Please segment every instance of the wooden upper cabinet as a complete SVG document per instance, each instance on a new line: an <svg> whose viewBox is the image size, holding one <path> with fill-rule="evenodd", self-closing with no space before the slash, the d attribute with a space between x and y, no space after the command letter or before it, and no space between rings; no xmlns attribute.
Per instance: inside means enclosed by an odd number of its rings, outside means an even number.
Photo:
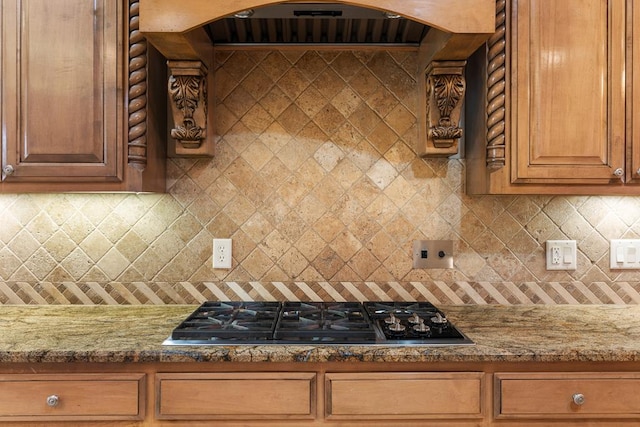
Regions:
<svg viewBox="0 0 640 427"><path fill-rule="evenodd" d="M513 115L515 147L512 159L512 183L539 182L582 184L611 182L615 169L624 170L625 114L624 68L625 62L625 0L519 0L516 7L513 43Z"/></svg>
<svg viewBox="0 0 640 427"><path fill-rule="evenodd" d="M497 26L498 31L475 62L478 75L472 78L469 91L475 91L467 110L485 108L489 118L472 118L467 129L468 165L467 189L470 194L634 194L640 191L633 183L638 176L631 158L631 134L628 121L632 86L627 80L631 46L638 57L638 43L633 43L632 26L638 27L637 10L634 24L630 16L634 2L630 0L498 0L498 8L503 5L502 20L498 12ZM640 166L640 153L634 161Z"/></svg>
<svg viewBox="0 0 640 427"><path fill-rule="evenodd" d="M129 8L127 3L119 0L3 0L0 10L2 21L1 53L2 145L2 178L0 190L5 192L40 191L164 191L164 165L151 167L152 171L145 174L144 167L135 169L128 165L129 110L127 104L129 59L127 43L129 39Z"/></svg>
<svg viewBox="0 0 640 427"><path fill-rule="evenodd" d="M628 121L631 137L631 151L632 155L630 171L632 178L640 182L640 40L640 9L640 5L637 1L630 4L630 19L628 20L631 30L628 34L628 45L632 46L631 64L628 68L631 72L631 76L627 79L627 83L630 87L628 90L632 95L627 101Z"/></svg>
<svg viewBox="0 0 640 427"><path fill-rule="evenodd" d="M117 96L122 90L122 62L114 53L120 42L117 7L123 2L74 0L65 0L62 8L59 3L45 0L30 0L26 2L10 2L4 9L5 34L3 63L5 67L3 80L6 103L5 120L6 144L6 165L14 168L7 181L39 178L104 180L111 181L122 180L122 153L123 135L118 131Z"/></svg>

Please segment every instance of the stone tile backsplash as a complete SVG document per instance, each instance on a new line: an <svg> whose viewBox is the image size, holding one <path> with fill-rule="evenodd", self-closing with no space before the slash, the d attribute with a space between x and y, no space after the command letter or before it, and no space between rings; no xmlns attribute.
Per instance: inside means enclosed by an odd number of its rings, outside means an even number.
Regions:
<svg viewBox="0 0 640 427"><path fill-rule="evenodd" d="M217 52L215 125L218 136L215 159L168 159L168 194L38 194L0 195L0 282L246 282L464 282L639 282L640 272L611 271L608 266L608 238L637 238L640 234L640 197L465 196L463 159L420 159L413 149L417 136L416 53L398 51L358 52L344 51L237 51ZM411 241L419 239L450 239L455 241L455 268L451 270L412 270ZM578 244L578 270L571 272L546 272L543 249L547 239L576 239ZM211 269L212 237L233 238L233 269Z"/></svg>

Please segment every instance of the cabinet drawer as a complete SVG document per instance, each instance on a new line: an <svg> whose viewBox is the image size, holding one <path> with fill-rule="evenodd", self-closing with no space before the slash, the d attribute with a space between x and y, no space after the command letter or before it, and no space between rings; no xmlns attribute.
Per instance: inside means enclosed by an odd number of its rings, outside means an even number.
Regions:
<svg viewBox="0 0 640 427"><path fill-rule="evenodd" d="M637 396L640 391L640 374L626 373L501 373L495 374L496 406L495 411L498 418L640 418L640 400Z"/></svg>
<svg viewBox="0 0 640 427"><path fill-rule="evenodd" d="M302 419L315 417L316 373L248 373L172 374L156 374L157 403L157 419L250 419L289 418Z"/></svg>
<svg viewBox="0 0 640 427"><path fill-rule="evenodd" d="M0 376L0 421L17 420L127 420L142 419L144 415L144 374L60 374L30 375L17 374Z"/></svg>
<svg viewBox="0 0 640 427"><path fill-rule="evenodd" d="M448 418L480 418L482 413L483 373L426 373L404 372L402 373L327 373L325 377L326 403L326 416L335 419L380 419L391 418L395 419Z"/></svg>

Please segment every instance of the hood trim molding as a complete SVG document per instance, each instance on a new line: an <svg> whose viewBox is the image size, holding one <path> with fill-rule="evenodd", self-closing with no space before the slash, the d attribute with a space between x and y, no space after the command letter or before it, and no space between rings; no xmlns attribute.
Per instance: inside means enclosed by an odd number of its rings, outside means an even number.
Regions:
<svg viewBox="0 0 640 427"><path fill-rule="evenodd" d="M311 3L342 4L391 12L441 30L453 33L492 33L495 28L495 0L349 0L345 1L325 0L315 0ZM281 0L183 0L179 2L172 0L140 0L141 31L180 33L185 33L208 23L241 11L285 3L309 3L309 1Z"/></svg>
<svg viewBox="0 0 640 427"><path fill-rule="evenodd" d="M247 9L253 9L280 3L296 3L295 1L269 0L215 0L215 7L211 6L212 0L185 0L178 2L174 0L140 0L139 13L139 22L140 30L151 43L169 60L201 60L208 64L210 62L209 51L211 43L203 27L208 23ZM495 0L370 0L340 1L314 0L314 3L339 3L391 12L431 27L439 32L450 34L453 42L441 47L446 49L456 45L455 50L466 50L468 54L452 52L452 56L443 51L441 59L446 60L465 59L495 31L495 17L496 5ZM483 41L473 46L468 45L469 39L481 38Z"/></svg>

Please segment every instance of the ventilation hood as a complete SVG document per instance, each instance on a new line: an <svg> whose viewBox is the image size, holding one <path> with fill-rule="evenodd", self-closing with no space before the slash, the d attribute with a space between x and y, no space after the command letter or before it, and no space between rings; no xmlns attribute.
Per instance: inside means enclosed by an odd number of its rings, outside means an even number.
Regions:
<svg viewBox="0 0 640 427"><path fill-rule="evenodd" d="M496 0L359 0L338 2L334 1L227 0L139 0L139 27L142 34L166 58L169 71L168 96L175 124L171 132L175 147L169 151L186 156L213 155L213 131L206 126L211 122L207 105L212 102L209 86L213 85L211 68L214 49L235 48L287 49L291 48L318 49L413 49L419 52L418 86L420 104L419 119L419 146L415 149L424 156L449 156L457 153L462 130L459 126L460 114L466 86L463 72L467 58L495 32Z"/></svg>
<svg viewBox="0 0 640 427"><path fill-rule="evenodd" d="M234 46L253 45L264 46L287 45L337 45L341 46L374 45L390 47L405 46L418 47L430 27L425 24L408 19L396 13L336 3L284 3L238 12L210 23L205 27L215 46Z"/></svg>

